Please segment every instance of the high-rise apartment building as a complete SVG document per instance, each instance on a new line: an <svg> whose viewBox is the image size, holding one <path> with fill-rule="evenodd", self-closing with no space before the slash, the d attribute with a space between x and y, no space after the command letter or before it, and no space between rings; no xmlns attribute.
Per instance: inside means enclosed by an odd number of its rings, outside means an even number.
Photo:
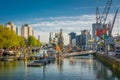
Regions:
<svg viewBox="0 0 120 80"><path fill-rule="evenodd" d="M5 26L9 28L9 29L14 31L16 34L16 25L11 22L8 22Z"/></svg>
<svg viewBox="0 0 120 80"><path fill-rule="evenodd" d="M21 27L16 27L16 34L20 36L21 36Z"/></svg>
<svg viewBox="0 0 120 80"><path fill-rule="evenodd" d="M26 24L22 26L21 29L21 36L25 38L26 39L28 39L29 36L33 36L34 34L32 27L28 24Z"/></svg>

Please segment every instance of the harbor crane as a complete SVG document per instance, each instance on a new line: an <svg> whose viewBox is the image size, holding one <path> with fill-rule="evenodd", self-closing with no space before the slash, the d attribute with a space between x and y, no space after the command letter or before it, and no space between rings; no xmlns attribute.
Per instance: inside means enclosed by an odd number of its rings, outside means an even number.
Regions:
<svg viewBox="0 0 120 80"><path fill-rule="evenodd" d="M112 36L112 32L114 25L116 17L117 17L118 9L116 11L112 22L110 23L112 24L107 24L105 23L110 9L112 2L112 0L108 0L105 7L103 12L102 15L100 15L98 7L96 9L96 24L98 24L102 26L102 30L101 27L99 31L99 29L96 30L97 34L96 36L100 37L98 38L100 39L96 42L98 43L100 41L103 41L105 47L105 51L108 51L108 47L106 46L109 46L110 48L110 46L114 48L114 43L115 45L114 38ZM104 39L103 37L104 34ZM105 37L106 34L106 39Z"/></svg>
<svg viewBox="0 0 120 80"><path fill-rule="evenodd" d="M98 39L97 43L101 40L103 40L103 37L102 36L107 33L107 24L105 23L110 9L112 2L112 0L108 0L104 9L101 15L100 16L99 9L97 6L96 11L96 24L98 24L102 26L103 26L103 28L99 30L97 28L96 33L99 38L99 41Z"/></svg>
<svg viewBox="0 0 120 80"><path fill-rule="evenodd" d="M108 37L105 41L104 44L105 42L105 53L109 54L108 53L108 45L110 47L111 45L112 49L112 50L110 48L110 51L113 51L115 50L115 45L114 38L112 36L112 32L116 18L118 12L118 8L116 11L112 22L109 26L108 33Z"/></svg>
<svg viewBox="0 0 120 80"><path fill-rule="evenodd" d="M112 3L112 0L108 0L105 7L103 12L102 15L100 15L99 10L98 6L96 9L96 23L101 24L105 24L109 11Z"/></svg>
<svg viewBox="0 0 120 80"><path fill-rule="evenodd" d="M113 28L116 18L118 12L118 8L115 13L115 15L113 19L112 23L109 28L109 36L112 36L112 32Z"/></svg>

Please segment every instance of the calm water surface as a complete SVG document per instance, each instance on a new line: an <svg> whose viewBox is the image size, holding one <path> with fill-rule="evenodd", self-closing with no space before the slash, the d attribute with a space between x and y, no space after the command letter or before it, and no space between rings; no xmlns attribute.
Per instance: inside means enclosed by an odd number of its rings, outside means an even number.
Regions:
<svg viewBox="0 0 120 80"><path fill-rule="evenodd" d="M14 62L0 62L0 80L120 80L114 73L110 70L100 62L95 59L89 58L72 57L70 58L69 58L62 60L58 60L53 63L51 63L45 66L39 67L27 67L27 63L29 62L20 61Z"/></svg>

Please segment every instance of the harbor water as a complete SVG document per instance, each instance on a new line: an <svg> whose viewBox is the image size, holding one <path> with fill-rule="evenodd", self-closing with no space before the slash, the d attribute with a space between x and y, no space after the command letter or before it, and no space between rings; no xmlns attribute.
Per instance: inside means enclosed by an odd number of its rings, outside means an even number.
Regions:
<svg viewBox="0 0 120 80"><path fill-rule="evenodd" d="M27 63L29 63L29 61L20 61L4 62L0 62L0 80L120 80L120 78L106 66L101 63L101 62L96 59L93 59L93 57L80 57L76 56L78 57L73 57L62 59L63 58L58 59L54 62L46 65L45 66L37 67L27 67Z"/></svg>

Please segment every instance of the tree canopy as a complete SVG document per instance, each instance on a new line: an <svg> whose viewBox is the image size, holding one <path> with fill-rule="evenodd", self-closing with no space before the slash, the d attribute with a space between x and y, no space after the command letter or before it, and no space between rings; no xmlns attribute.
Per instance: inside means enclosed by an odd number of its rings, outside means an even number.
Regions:
<svg viewBox="0 0 120 80"><path fill-rule="evenodd" d="M17 35L14 31L9 29L10 28L5 27L2 25L0 25L0 48L7 47L5 48L9 48L17 46L21 46L20 42L21 44L21 42L24 43L24 42L20 36L17 36Z"/></svg>
<svg viewBox="0 0 120 80"><path fill-rule="evenodd" d="M25 45L30 46L40 46L41 45L39 40L38 40L33 36L29 36L28 40L26 42L25 38L22 37L17 35L14 31L9 29L10 28L5 27L2 25L0 25L0 48L5 48L3 47L7 48L16 47L17 46L24 47Z"/></svg>
<svg viewBox="0 0 120 80"><path fill-rule="evenodd" d="M23 47L24 45L25 47L26 42L25 44L25 39L23 37L19 36L18 35L19 42L19 46Z"/></svg>
<svg viewBox="0 0 120 80"><path fill-rule="evenodd" d="M38 40L33 36L29 36L28 39L27 46L40 46L41 45L39 40Z"/></svg>

